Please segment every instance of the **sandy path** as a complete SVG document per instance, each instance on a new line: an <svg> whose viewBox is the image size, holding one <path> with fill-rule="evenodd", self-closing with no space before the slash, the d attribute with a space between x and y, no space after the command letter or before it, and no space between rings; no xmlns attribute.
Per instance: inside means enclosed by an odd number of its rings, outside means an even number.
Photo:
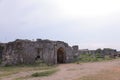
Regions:
<svg viewBox="0 0 120 80"><path fill-rule="evenodd" d="M43 77L39 78L38 76L38 78L24 79L27 80L73 80L81 77L84 76L91 74L94 74L104 69L108 69L113 67L118 66L120 67L120 59L118 60L103 62L98 62L90 63L76 64L62 64L58 66L59 71L55 74L48 77ZM13 80L18 77L24 77L24 76L32 74L33 73L27 72L23 72L9 76L9 78L5 78L2 80Z"/></svg>
<svg viewBox="0 0 120 80"><path fill-rule="evenodd" d="M20 72L16 74L13 74L4 78L4 77L0 79L1 80L15 80L16 78L25 77L31 75L32 75L32 73L38 72L42 72L47 70L42 70L38 71L34 70L36 71L30 71L24 72Z"/></svg>
<svg viewBox="0 0 120 80"><path fill-rule="evenodd" d="M120 60L113 60L115 61L103 62L99 62L91 63L77 64L64 64L59 66L60 71L53 75L48 77L39 78L35 78L29 79L27 80L73 80L87 75L92 74L98 73L100 71L104 69L108 69L119 65L120 67Z"/></svg>

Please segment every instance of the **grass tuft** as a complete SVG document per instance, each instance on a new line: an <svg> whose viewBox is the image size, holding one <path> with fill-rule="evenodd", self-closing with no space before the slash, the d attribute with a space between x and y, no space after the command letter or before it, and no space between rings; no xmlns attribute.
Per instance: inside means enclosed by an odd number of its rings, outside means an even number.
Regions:
<svg viewBox="0 0 120 80"><path fill-rule="evenodd" d="M36 63L34 64L22 64L14 66L12 66L0 67L0 73L1 71L0 76L0 78L3 78L17 73L22 72L33 71L37 71L48 70L56 67L54 66L48 66L47 64L43 63Z"/></svg>
<svg viewBox="0 0 120 80"><path fill-rule="evenodd" d="M49 71L39 72L34 73L30 76L34 77L38 77L49 76L57 72L59 70L47 70Z"/></svg>

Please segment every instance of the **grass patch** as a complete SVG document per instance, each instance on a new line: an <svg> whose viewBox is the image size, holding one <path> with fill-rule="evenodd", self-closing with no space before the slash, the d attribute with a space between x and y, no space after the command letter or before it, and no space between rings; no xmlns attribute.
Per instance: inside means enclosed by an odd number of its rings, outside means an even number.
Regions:
<svg viewBox="0 0 120 80"><path fill-rule="evenodd" d="M3 78L7 76L21 72L33 71L37 71L48 70L56 67L54 66L49 66L43 63L38 63L34 64L33 65L31 64L27 64L29 65L24 64L13 66L0 67L0 78Z"/></svg>
<svg viewBox="0 0 120 80"><path fill-rule="evenodd" d="M56 70L50 70L42 72L37 72L32 74L31 76L34 77L38 77L49 76L57 72L59 70L54 69Z"/></svg>
<svg viewBox="0 0 120 80"><path fill-rule="evenodd" d="M105 58L101 57L102 56L98 53L94 54L82 54L79 56L75 58L75 61L77 64L85 62L97 62L109 60L111 60L113 59L108 56L103 57Z"/></svg>
<svg viewBox="0 0 120 80"><path fill-rule="evenodd" d="M54 69L50 70L39 72L38 71L30 75L24 77L20 77L13 80L24 80L28 79L28 80L32 78L38 77L42 77L49 76L57 72L59 70L57 69Z"/></svg>

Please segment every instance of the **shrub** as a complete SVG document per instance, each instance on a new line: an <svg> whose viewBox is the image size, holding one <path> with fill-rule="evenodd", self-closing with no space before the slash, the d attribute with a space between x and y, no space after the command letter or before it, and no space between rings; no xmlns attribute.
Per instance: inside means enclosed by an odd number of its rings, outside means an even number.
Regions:
<svg viewBox="0 0 120 80"><path fill-rule="evenodd" d="M48 70L50 71L38 72L34 73L33 72L32 77L37 77L48 76L53 74L58 71L56 70Z"/></svg>
<svg viewBox="0 0 120 80"><path fill-rule="evenodd" d="M93 62L106 60L110 60L113 59L108 56L102 57L100 53L93 54L89 54L85 53L87 54L79 54L81 55L75 58L75 62L79 63L80 62Z"/></svg>

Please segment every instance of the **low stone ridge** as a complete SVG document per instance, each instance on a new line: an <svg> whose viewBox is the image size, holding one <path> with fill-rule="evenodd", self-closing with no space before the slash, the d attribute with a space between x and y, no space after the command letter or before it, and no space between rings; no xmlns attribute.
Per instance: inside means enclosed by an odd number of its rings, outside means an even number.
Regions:
<svg viewBox="0 0 120 80"><path fill-rule="evenodd" d="M114 58L119 57L119 51L118 51L115 49L108 48L104 48L104 49L90 50L86 49L80 50L78 51L79 55L82 54L100 54L100 55L103 59L106 55L110 57L110 58Z"/></svg>

